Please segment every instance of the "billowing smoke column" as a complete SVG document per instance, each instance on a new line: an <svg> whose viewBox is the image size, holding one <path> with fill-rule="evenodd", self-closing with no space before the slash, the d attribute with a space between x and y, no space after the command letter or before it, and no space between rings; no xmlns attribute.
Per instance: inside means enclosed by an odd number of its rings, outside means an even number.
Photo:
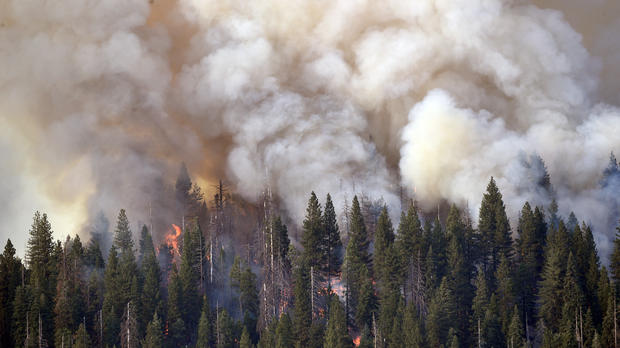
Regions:
<svg viewBox="0 0 620 348"><path fill-rule="evenodd" d="M601 190L600 178L611 150L620 151L620 110L607 104L620 102L609 89L619 77L606 64L615 59L587 45L601 57L590 56L579 35L558 11L544 10L527 1L471 0L308 1L302 0L227 1L217 0L71 0L59 2L11 0L0 3L0 152L2 156L0 194L7 197L4 219L17 222L0 227L3 236L25 227L35 207L66 218L55 226L59 234L73 232L102 210L110 217L122 206L143 222L148 219L148 206L174 174L182 160L204 185L222 176L248 200L255 200L269 184L294 220L301 221L308 192L332 193L338 207L356 192L384 200L396 216L400 209L399 188L401 184L427 208L445 200L468 206L475 215L490 175L496 178L514 218L525 200L544 205L556 198L565 217L570 209L595 224L603 254L608 252L606 236L612 236L609 186ZM553 190L543 187L545 166L552 179ZM589 22L588 35L606 32L590 28L597 25ZM586 43L601 41L588 36ZM600 71L609 73L599 82ZM600 0L598 6L613 2Z"/></svg>

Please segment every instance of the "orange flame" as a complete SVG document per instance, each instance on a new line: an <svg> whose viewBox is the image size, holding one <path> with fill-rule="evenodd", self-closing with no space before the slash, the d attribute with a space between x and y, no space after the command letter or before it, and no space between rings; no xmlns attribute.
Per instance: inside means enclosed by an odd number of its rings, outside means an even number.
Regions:
<svg viewBox="0 0 620 348"><path fill-rule="evenodd" d="M353 339L353 342L356 347L358 347L359 346L361 341L361 337L359 336L357 336L357 337Z"/></svg>
<svg viewBox="0 0 620 348"><path fill-rule="evenodd" d="M181 228L175 224L171 224L175 232L174 234L170 233L165 236L165 239L167 244L172 246L176 254L179 254L178 245L178 241L181 234Z"/></svg>

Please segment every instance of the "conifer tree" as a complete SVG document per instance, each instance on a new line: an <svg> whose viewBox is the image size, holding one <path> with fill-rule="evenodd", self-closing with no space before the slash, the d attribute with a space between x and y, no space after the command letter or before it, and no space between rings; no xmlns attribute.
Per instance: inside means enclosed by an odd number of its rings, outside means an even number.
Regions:
<svg viewBox="0 0 620 348"><path fill-rule="evenodd" d="M515 304L516 298L515 300L514 284L512 276L514 272L512 264L506 256L502 254L496 273L497 287L495 292L498 298L498 315L502 328L502 332L507 333L510 325L511 318L510 314L512 309Z"/></svg>
<svg viewBox="0 0 620 348"><path fill-rule="evenodd" d="M424 337L420 317L418 313L417 309L413 303L409 303L407 306L404 314L402 328L403 326L403 346L406 347L416 348L420 348L424 346Z"/></svg>
<svg viewBox="0 0 620 348"><path fill-rule="evenodd" d="M208 302L205 297L203 300L203 307L201 312L201 316L199 321L198 330L197 341L196 348L206 348L212 346L212 338L213 328L211 322L209 306Z"/></svg>
<svg viewBox="0 0 620 348"><path fill-rule="evenodd" d="M120 321L125 303L124 298L123 291L119 282L119 268L117 252L115 248L111 248L108 258L108 262L105 269L104 284L105 291L102 311L104 332L104 339L105 345L111 346L117 344L119 335Z"/></svg>
<svg viewBox="0 0 620 348"><path fill-rule="evenodd" d="M527 201L521 211L518 228L519 237L516 243L518 266L517 274L518 276L518 292L524 303L524 310L531 319L534 314L536 290L544 256L544 241L538 231L541 227L537 226L537 217ZM540 214L540 209L536 208L537 214ZM544 224L544 219L539 217L542 221L538 222Z"/></svg>
<svg viewBox="0 0 620 348"><path fill-rule="evenodd" d="M492 177L483 196L479 216L479 220L478 229L480 233L482 255L481 260L487 275L493 277L502 255L509 256L511 245L510 227L501 194L493 178ZM495 280L491 278L491 286Z"/></svg>
<svg viewBox="0 0 620 348"><path fill-rule="evenodd" d="M218 321L217 326L219 330L216 336L216 348L236 348L236 342L234 341L240 339L235 333L235 324L233 320L225 309L222 309L218 317Z"/></svg>
<svg viewBox="0 0 620 348"><path fill-rule="evenodd" d="M344 309L340 301L336 295L332 295L329 307L329 315L324 346L326 348L344 348L352 346L352 341L348 334Z"/></svg>
<svg viewBox="0 0 620 348"><path fill-rule="evenodd" d="M91 347L91 343L90 338L87 332L85 325L83 323L81 324L80 324L77 331L75 332L74 337L74 342L73 348L87 348Z"/></svg>
<svg viewBox="0 0 620 348"><path fill-rule="evenodd" d="M293 347L295 340L293 334L293 325L288 314L284 313L280 318L277 324L275 343L275 348L286 348Z"/></svg>
<svg viewBox="0 0 620 348"><path fill-rule="evenodd" d="M391 326L391 331L386 334L385 346L390 347L402 347L404 343L403 330L403 324L405 308L405 302L403 298L399 296L399 300L395 314L391 319L392 320L387 319L387 321Z"/></svg>
<svg viewBox="0 0 620 348"><path fill-rule="evenodd" d="M327 194L322 220L325 241L322 243L325 245L326 261L323 271L327 276L329 285L331 285L330 277L339 275L342 263L341 256L343 246L340 238L340 234L337 222L337 218L331 196Z"/></svg>
<svg viewBox="0 0 620 348"><path fill-rule="evenodd" d="M144 279L142 289L140 296L140 315L139 324L141 328L145 328L149 322L153 318L157 311L161 301L160 281L161 277L161 272L156 257L150 234L147 228L143 228L143 237L141 240L141 247L143 251L142 256L142 275Z"/></svg>
<svg viewBox="0 0 620 348"><path fill-rule="evenodd" d="M562 278L563 270L562 263L564 262L561 256L561 250L555 246L549 246L546 254L546 258L541 280L539 284L539 302L540 306L539 313L545 327L552 332L557 332L558 326L558 318L561 318L562 304L562 293L563 287Z"/></svg>
<svg viewBox="0 0 620 348"><path fill-rule="evenodd" d="M9 347L13 342L13 333L11 329L11 324L13 316L13 301L15 297L17 287L20 285L22 264L20 259L15 256L16 251L10 239L8 239L3 252L0 256L0 332L5 333L0 336L0 346Z"/></svg>
<svg viewBox="0 0 620 348"><path fill-rule="evenodd" d="M348 308L351 308L350 313L356 313L363 283L370 273L368 267L370 260L368 252L369 242L364 221L357 196L354 196L352 204L350 218L350 228L349 241L346 249L345 264L345 276L347 287L347 295ZM365 276L362 272L366 272Z"/></svg>
<svg viewBox="0 0 620 348"><path fill-rule="evenodd" d="M13 303L13 322L11 326L11 331L13 334L13 342L16 347L23 346L27 346L25 343L29 332L32 332L32 328L28 325L30 321L29 314L29 309L32 301L30 287L29 285L21 285L17 287L15 297Z"/></svg>
<svg viewBox="0 0 620 348"><path fill-rule="evenodd" d="M172 342L183 343L186 336L185 331L186 331L185 324L182 317L183 299L184 299L182 283L175 264L173 265L168 291L168 300L167 319L169 331L168 339Z"/></svg>
<svg viewBox="0 0 620 348"><path fill-rule="evenodd" d="M154 245L151 234L146 225L143 225L140 233L139 248L139 254L138 263L141 265L146 257L146 256L151 255L155 255Z"/></svg>
<svg viewBox="0 0 620 348"><path fill-rule="evenodd" d="M53 339L53 300L55 296L56 288L57 264L63 248L57 243L53 242L51 225L48 220L47 215L36 212L34 216L26 251L26 259L30 272L30 289L33 301L30 309L30 314L33 318L41 316L42 330L41 337L51 342Z"/></svg>
<svg viewBox="0 0 620 348"><path fill-rule="evenodd" d="M474 290L471 285L471 276L473 273L473 264L468 257L468 246L471 242L468 237L467 231L467 227L463 221L460 212L454 204L450 210L446 225L446 234L449 241L448 253L449 277L450 287L455 297L455 315L459 318L469 318L470 314L471 303L474 296ZM469 334L467 326L467 320L462 320L453 326L462 341L467 341Z"/></svg>
<svg viewBox="0 0 620 348"><path fill-rule="evenodd" d="M239 348L252 348L253 346L252 341L251 343L250 335L248 331L246 326L244 326L242 332L241 338L239 342Z"/></svg>
<svg viewBox="0 0 620 348"><path fill-rule="evenodd" d="M393 245L395 237L391 221L388 214L387 208L385 205L379 217L376 230L374 236L374 244L373 267L375 278L383 291L389 291L388 284L392 269L390 264L389 257L393 255Z"/></svg>
<svg viewBox="0 0 620 348"><path fill-rule="evenodd" d="M371 348L375 346L374 341L374 337L373 337L370 329L368 326L364 326L364 327L361 332L361 334L359 338L359 348Z"/></svg>
<svg viewBox="0 0 620 348"><path fill-rule="evenodd" d="M201 236L199 224L193 223L191 228L185 230L183 241L183 248L181 258L181 263L179 271L179 277L181 285L182 300L179 303L182 315L181 316L188 332L194 333L199 321L201 304L200 303L200 295L198 290L200 282L200 264L201 260L196 257L197 253L196 250L200 248L198 239Z"/></svg>
<svg viewBox="0 0 620 348"><path fill-rule="evenodd" d="M308 204L302 230L302 239L301 243L304 248L304 257L307 261L309 266L317 270L321 269L326 260L326 257L324 241L325 241L324 228L321 216L321 207L316 195L312 191Z"/></svg>
<svg viewBox="0 0 620 348"><path fill-rule="evenodd" d="M361 281L361 287L358 293L359 294L357 306L355 312L355 320L357 327L372 326L372 319L373 315L376 311L377 305L377 301L371 278L365 265L363 265L362 270L359 274Z"/></svg>
<svg viewBox="0 0 620 348"><path fill-rule="evenodd" d="M510 322L509 328L508 329L507 340L506 344L508 348L518 348L524 346L524 331L522 321L519 314L519 311L516 305L515 305L512 311L512 316Z"/></svg>
<svg viewBox="0 0 620 348"><path fill-rule="evenodd" d="M456 310L456 306L453 293L449 286L449 282L447 277L444 277L441 282L429 306L429 313L427 318L426 327L429 346L438 347L448 342L448 335L450 328L457 323Z"/></svg>
<svg viewBox="0 0 620 348"><path fill-rule="evenodd" d="M122 254L126 253L131 251L133 254L133 244L132 233L130 228L129 223L125 210L121 209L118 216L117 222L117 226L115 230L114 239L114 247L117 248L118 252Z"/></svg>
<svg viewBox="0 0 620 348"><path fill-rule="evenodd" d="M606 307L606 311L604 315L602 323L601 338L601 345L604 347L615 347L617 342L615 342L617 335L617 324L616 295L614 291L609 298Z"/></svg>
<svg viewBox="0 0 620 348"><path fill-rule="evenodd" d="M501 347L506 341L502 331L501 322L499 315L498 298L494 293L490 299L485 314L483 322L482 320L481 329L485 348L486 347Z"/></svg>
<svg viewBox="0 0 620 348"><path fill-rule="evenodd" d="M472 315L471 326L476 332L476 339L478 339L477 334L478 325L479 321L483 320L484 318L490 297L490 291L488 287L486 278L481 269L478 273L475 283L476 290L472 305Z"/></svg>
<svg viewBox="0 0 620 348"><path fill-rule="evenodd" d="M612 254L610 257L610 270L616 285L616 292L619 288L620 280L620 225L616 228L616 232L613 244L613 249Z"/></svg>
<svg viewBox="0 0 620 348"><path fill-rule="evenodd" d="M146 335L144 340L143 347L148 348L163 348L163 340L161 328L162 324L156 312L153 315L152 320L148 323L146 331ZM205 346L201 346L197 343L197 347L207 347Z"/></svg>
<svg viewBox="0 0 620 348"><path fill-rule="evenodd" d="M310 329L312 325L312 317L310 277L310 268L307 262L303 257L296 271L294 286L294 323L297 345L299 347L304 347L308 346L311 337L310 333Z"/></svg>
<svg viewBox="0 0 620 348"><path fill-rule="evenodd" d="M256 282L256 275L252 272L250 268L248 268L241 274L240 285L240 298L243 310L243 325L249 335L252 342L258 341L258 335L256 331L256 327L259 314L259 305L258 292Z"/></svg>
<svg viewBox="0 0 620 348"><path fill-rule="evenodd" d="M422 266L423 260L426 255L422 252L423 248L423 240L422 227L418 215L417 209L412 203L408 209L407 214L402 213L395 244L400 260L403 279L403 288L406 298L423 297L424 294L417 294L416 291L423 291L423 281Z"/></svg>

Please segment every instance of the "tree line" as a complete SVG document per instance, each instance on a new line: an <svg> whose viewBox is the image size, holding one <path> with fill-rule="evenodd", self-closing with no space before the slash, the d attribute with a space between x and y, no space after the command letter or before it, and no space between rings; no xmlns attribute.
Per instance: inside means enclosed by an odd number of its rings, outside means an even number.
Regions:
<svg viewBox="0 0 620 348"><path fill-rule="evenodd" d="M617 347L617 297L620 278L620 226L608 267L601 264L591 228L571 214L566 220L557 214L557 203L545 208L524 204L513 232L500 191L492 177L482 198L476 229L468 214L453 204L446 219L424 218L412 201L395 228L385 205L372 225L368 223L358 197L354 197L340 224L329 194L322 205L312 192L301 228L300 248L291 244L286 224L269 209L260 227L260 239L252 253L223 256L234 261L215 265L211 231L203 232L199 218L187 220L177 251L164 244L156 248L148 226L142 226L136 246L127 213L119 210L112 246L105 255L97 238L83 244L79 236L62 241L54 240L47 214L35 213L24 259L19 258L9 238L0 257L0 346L5 347L326 347ZM210 267L217 267L224 280L213 280L206 276ZM222 301L224 291L232 301ZM224 253L223 241L217 253Z"/></svg>

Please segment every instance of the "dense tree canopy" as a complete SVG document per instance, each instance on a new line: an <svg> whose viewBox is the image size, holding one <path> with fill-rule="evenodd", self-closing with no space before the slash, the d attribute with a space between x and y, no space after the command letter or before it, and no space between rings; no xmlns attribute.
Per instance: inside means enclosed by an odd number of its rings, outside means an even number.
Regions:
<svg viewBox="0 0 620 348"><path fill-rule="evenodd" d="M608 265L599 257L592 228L571 213L566 220L558 213L557 202L545 208L524 202L512 231L499 187L492 178L483 197L476 228L467 213L453 204L443 219L441 214L424 215L412 201L402 213L396 229L387 206L364 208L356 196L340 221L331 196L327 194L323 207L314 193L309 196L305 219L300 223L298 244L281 217L266 213L259 229L267 238L232 247L223 238L215 251L212 232L222 227L199 223L199 216L188 213L175 245L166 240L156 249L157 236L143 224L135 244L130 220L125 210L119 211L111 249L103 249L97 237L83 243L79 235L55 242L47 215L35 212L23 263L9 239L0 258L0 346L5 347L64 347L354 347L579 347L613 347L618 328L617 312L620 271L620 225ZM179 202L193 202L194 187L183 169L176 186ZM379 213L367 222L369 209Z"/></svg>

